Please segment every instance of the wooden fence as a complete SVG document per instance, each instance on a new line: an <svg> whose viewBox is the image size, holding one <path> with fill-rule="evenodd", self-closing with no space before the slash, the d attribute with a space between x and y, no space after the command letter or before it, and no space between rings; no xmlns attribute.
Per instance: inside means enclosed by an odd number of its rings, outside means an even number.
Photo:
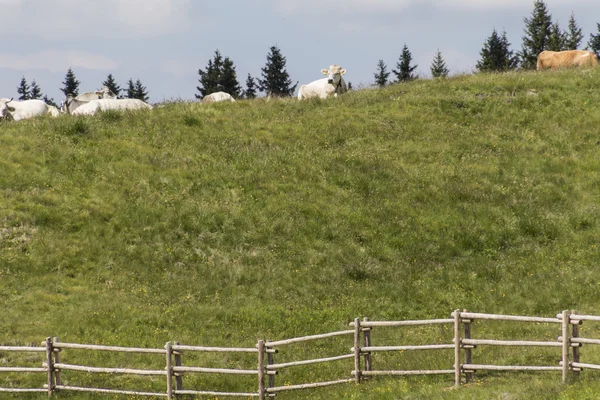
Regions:
<svg viewBox="0 0 600 400"><path fill-rule="evenodd" d="M581 346L600 345L600 339L580 337L580 326L584 321L600 322L600 316L581 315L573 311L565 311L550 318L475 313L456 310L446 319L391 321L375 321L355 319L350 325L353 329L276 341L258 341L255 347L247 348L205 347L184 345L169 342L161 349L108 346L68 343L61 342L56 338L47 338L40 347L0 346L0 354L14 352L40 353L41 367L0 367L0 373L42 373L46 382L43 388L0 388L0 392L22 393L29 392L44 392L51 396L54 392L79 391L102 393L165 397L173 400L180 395L206 395L222 397L256 397L264 399L285 391L322 387L353 382L360 383L364 378L386 375L406 376L415 375L453 375L455 385L470 381L477 371L551 371L560 372L563 383L567 383L571 375L578 374L585 369L598 370L600 365L581 362ZM61 353L75 349L80 350L125 353L155 354L165 358L165 369L136 369L112 367L96 367L61 363ZM554 348L561 361L554 365L506 365L478 364L473 362L474 352L480 346L542 347ZM62 375L68 371L78 371L90 374L123 374L160 377L164 378L164 391L138 391L63 385ZM506 340L473 338L473 322L486 321L511 321L560 327L561 335L555 340ZM374 346L372 334L375 328L428 326L433 325L446 325L453 328L453 343L383 346ZM403 370L376 370L375 354L385 352L454 350L447 369ZM275 363L275 356L288 345L303 342L312 342L333 337L346 337L353 339L352 346L347 353L329 357L281 363ZM280 371L290 368L352 359L351 373L334 380L277 386L276 377ZM247 375L256 377L257 389L244 392L224 392L196 389L184 389L184 378L187 374ZM226 353L247 353L256 355L256 363L252 369L211 368L200 366L183 366L183 355L192 352Z"/></svg>

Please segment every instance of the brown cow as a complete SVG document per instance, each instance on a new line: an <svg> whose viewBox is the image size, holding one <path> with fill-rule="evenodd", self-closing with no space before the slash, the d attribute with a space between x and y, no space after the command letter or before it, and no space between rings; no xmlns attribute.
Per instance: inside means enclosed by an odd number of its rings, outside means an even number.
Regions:
<svg viewBox="0 0 600 400"><path fill-rule="evenodd" d="M599 63L596 54L590 51L576 50L568 50L559 52L549 51L544 51L539 54L537 60L537 70L548 69L554 69L578 67L589 68L596 67Z"/></svg>

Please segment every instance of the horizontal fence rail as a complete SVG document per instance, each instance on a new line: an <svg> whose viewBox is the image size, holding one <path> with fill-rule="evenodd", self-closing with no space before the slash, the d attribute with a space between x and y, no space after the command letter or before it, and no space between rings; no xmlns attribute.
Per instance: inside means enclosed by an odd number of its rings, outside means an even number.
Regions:
<svg viewBox="0 0 600 400"><path fill-rule="evenodd" d="M47 392L49 396L58 391L71 391L163 397L171 399L190 395L224 397L253 397L264 399L282 392L323 387L348 383L379 376L454 375L454 385L460 385L463 381L469 382L478 371L501 371L560 372L564 383L568 382L570 374L578 374L585 370L600 370L600 365L580 361L582 347L600 345L600 338L580 337L580 328L583 323L600 323L600 316L586 315L573 311L563 311L554 318L477 313L455 310L448 319L411 320L399 321L371 321L367 318L361 320L357 318L348 325L354 329L272 341L259 340L255 347L213 347L182 345L178 342L168 343L162 348L144 348L68 343L61 342L56 338L48 338L39 346L16 346L0 345L0 355L7 353L39 353L41 367L28 365L9 365L0 367L0 374L38 374L45 377L46 383L41 388L13 387L0 387L0 392L14 393ZM502 346L516 348L555 348L558 361L555 365L497 365L472 362L475 350L488 346ZM486 321L516 322L561 327L555 340L506 340L494 338L473 338L473 324ZM165 391L86 387L62 383L64 375L72 371L93 374L124 374L164 379ZM158 355L165 361L165 369L131 368L119 366L90 366L61 362L61 357L67 355L74 357L78 354L75 350ZM453 350L453 365L445 369L429 369L395 370L375 369L379 352L400 353L408 351L447 351ZM375 329L428 327L433 325L447 325L453 327L453 343L374 345L372 335ZM275 378L280 372L292 368L335 362L349 362L347 375L326 381L276 385ZM230 392L196 388L184 388L183 379L186 374L215 374L225 376L247 375L256 377L257 387L246 391ZM310 346L315 342L331 338L348 340L348 350L337 355L276 363L275 358L286 346L299 343ZM225 368L197 365L183 365L183 357L187 352L254 354L257 363L244 368Z"/></svg>

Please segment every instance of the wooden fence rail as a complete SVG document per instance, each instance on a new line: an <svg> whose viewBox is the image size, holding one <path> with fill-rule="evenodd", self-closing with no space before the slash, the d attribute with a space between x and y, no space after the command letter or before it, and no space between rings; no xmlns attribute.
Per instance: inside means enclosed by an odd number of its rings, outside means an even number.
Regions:
<svg viewBox="0 0 600 400"><path fill-rule="evenodd" d="M23 373L44 374L46 382L43 388L0 388L0 392L18 393L45 392L50 396L57 391L74 391L145 396L165 397L171 399L186 395L205 395L221 397L256 397L262 399L275 396L280 392L328 386L361 381L366 378L377 376L454 375L454 385L460 385L464 381L469 382L477 371L504 371L561 372L562 382L567 383L570 375L579 373L585 369L600 370L600 365L581 362L581 346L600 345L600 339L580 337L580 326L585 322L591 323L600 322L600 316L583 315L573 311L564 311L553 318L475 313L455 310L448 319L393 321L370 321L367 317L361 321L357 318L349 324L353 329L274 341L259 340L255 347L240 348L192 346L169 342L161 349L95 345L60 342L58 338L49 337L39 346L0 346L0 354L16 352L40 353L41 367L23 366L0 366L0 374L7 373L18 374ZM164 358L166 368L160 369L87 366L61 362L61 353L70 350L98 351L122 353L155 354ZM110 388L96 388L62 384L62 375L70 371L77 371L92 374L121 374L164 377L166 391L125 390ZM560 361L554 365L500 365L473 363L476 348L495 346L538 348L556 348ZM472 325L477 321L507 321L560 327L560 336L555 340L507 340L483 338L473 338ZM386 328L424 327L433 325L447 325L453 328L453 343L421 344L402 344L377 346L373 344L373 329ZM454 350L453 364L444 369L400 370L377 370L376 354L412 351L443 351ZM341 361L352 360L348 375L331 380L276 386L275 376L284 369ZM332 356L276 363L274 357L288 345L305 342L312 346L313 342L335 337L348 338L348 352ZM232 376L239 375L255 376L257 380L256 390L249 390L245 392L225 392L197 389L184 389L183 379L186 374L215 374ZM256 364L246 369L183 365L184 354L194 352L255 354Z"/></svg>

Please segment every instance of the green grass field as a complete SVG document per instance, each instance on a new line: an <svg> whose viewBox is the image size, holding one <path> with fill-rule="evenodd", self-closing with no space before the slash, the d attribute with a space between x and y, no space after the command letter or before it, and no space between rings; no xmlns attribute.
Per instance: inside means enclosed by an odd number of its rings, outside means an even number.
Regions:
<svg viewBox="0 0 600 400"><path fill-rule="evenodd" d="M55 335L65 342L160 348L169 340L191 345L253 347L258 339L276 340L345 329L356 316L380 320L448 318L454 309L501 314L552 316L565 309L600 315L600 69L585 71L462 76L443 80L421 80L377 90L360 90L326 101L241 101L231 104L173 103L147 112L125 113L108 112L93 118L64 117L0 123L0 345L26 345ZM280 394L278 399L597 399L600 391L600 372L586 370L578 381L566 387L560 383L560 373L479 373L475 382L453 390L451 376L371 379L368 383ZM163 390L162 380L63 373L66 383ZM350 362L296 370L277 378L279 384L349 376ZM382 356L381 363L427 368L452 364L452 352ZM493 363L552 362L555 356L545 351L492 350ZM255 390L255 378L189 377L190 381L214 390ZM520 326L493 324L484 331L488 338L524 339L528 331ZM0 387L43 385L43 376L2 374ZM211 356L206 363L252 368L253 359ZM373 331L380 338L415 343L416 331ZM75 363L104 366L106 354L82 353ZM433 342L447 336L445 330L425 329L418 340ZM589 345L582 349L583 362L600 362L600 351ZM58 399L124 399L130 397L57 394ZM349 351L344 341L324 342L321 351ZM294 359L323 355L317 349L299 346ZM22 360L12 353L0 353L0 367ZM584 334L600 338L600 324L584 325ZM46 396L4 394L4 398L42 399ZM164 360L157 358L157 369L164 368Z"/></svg>

